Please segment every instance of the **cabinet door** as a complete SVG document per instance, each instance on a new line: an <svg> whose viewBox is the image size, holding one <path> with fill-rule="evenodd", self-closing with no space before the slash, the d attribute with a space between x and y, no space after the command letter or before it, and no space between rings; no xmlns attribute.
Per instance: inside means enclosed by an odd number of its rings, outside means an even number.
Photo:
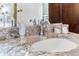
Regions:
<svg viewBox="0 0 79 59"><path fill-rule="evenodd" d="M63 6L62 10L63 16L62 14L63 19L63 23L68 24L69 24L69 31L77 33L79 33L79 4L75 3L76 4L72 3L65 3L61 6Z"/></svg>
<svg viewBox="0 0 79 59"><path fill-rule="evenodd" d="M60 4L58 3L49 3L49 19L50 23L59 23L60 21Z"/></svg>

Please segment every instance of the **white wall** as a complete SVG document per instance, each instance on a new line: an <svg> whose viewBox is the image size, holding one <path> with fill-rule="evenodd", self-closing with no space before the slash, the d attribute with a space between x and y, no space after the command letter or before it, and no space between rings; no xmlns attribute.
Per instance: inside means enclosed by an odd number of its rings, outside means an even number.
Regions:
<svg viewBox="0 0 79 59"><path fill-rule="evenodd" d="M22 13L18 13L17 15L17 19L18 21L21 20L25 20L23 21L27 24L29 24L29 20L32 19L41 20L42 16L42 3L18 3L17 5L17 9L23 9L23 12Z"/></svg>

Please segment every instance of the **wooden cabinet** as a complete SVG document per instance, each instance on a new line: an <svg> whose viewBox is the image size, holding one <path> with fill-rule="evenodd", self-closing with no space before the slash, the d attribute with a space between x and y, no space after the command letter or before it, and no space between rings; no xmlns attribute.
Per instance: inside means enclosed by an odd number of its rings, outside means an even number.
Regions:
<svg viewBox="0 0 79 59"><path fill-rule="evenodd" d="M49 19L50 23L56 23L61 22L65 24L69 24L69 31L77 33L79 33L79 4L77 3L63 3L62 4L60 3L61 4L57 3L52 4L54 3L49 3ZM62 19L61 20L61 18L62 18Z"/></svg>
<svg viewBox="0 0 79 59"><path fill-rule="evenodd" d="M52 3L50 3L49 6L49 19L50 23L59 23L60 21L60 4Z"/></svg>

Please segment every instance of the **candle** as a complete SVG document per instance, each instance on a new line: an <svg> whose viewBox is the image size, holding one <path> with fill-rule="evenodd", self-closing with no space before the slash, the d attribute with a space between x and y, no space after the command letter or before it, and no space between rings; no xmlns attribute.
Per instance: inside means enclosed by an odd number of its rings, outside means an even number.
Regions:
<svg viewBox="0 0 79 59"><path fill-rule="evenodd" d="M61 32L61 27L62 23L55 23L54 26L54 32L57 33L61 33L62 31Z"/></svg>
<svg viewBox="0 0 79 59"><path fill-rule="evenodd" d="M55 27L54 30L55 33L61 33L61 27Z"/></svg>
<svg viewBox="0 0 79 59"><path fill-rule="evenodd" d="M69 31L68 30L68 26L69 28L68 24L63 24L62 27L62 33L68 33Z"/></svg>

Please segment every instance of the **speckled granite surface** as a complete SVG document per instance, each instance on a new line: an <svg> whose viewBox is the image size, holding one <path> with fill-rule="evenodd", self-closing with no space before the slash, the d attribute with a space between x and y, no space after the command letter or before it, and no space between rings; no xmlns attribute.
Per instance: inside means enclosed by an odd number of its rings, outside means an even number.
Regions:
<svg viewBox="0 0 79 59"><path fill-rule="evenodd" d="M19 38L15 39L8 40L2 41L0 41L0 56L25 56L27 51L29 50L25 49L30 45L31 45L36 42L40 40L40 36L36 35L32 36L29 36L24 38L25 42L26 43L22 45L22 43L21 45L19 40L21 40ZM65 52L57 53L59 52L55 53L51 52L45 53L47 52L42 51L42 54L41 51L37 52L36 52L33 54L31 55L34 56L79 56L79 46L77 48L67 52ZM67 38L72 41L78 44L79 45L79 34L71 33L67 34L61 34L57 37L62 37ZM53 39L53 34L51 34L48 36L52 35L51 36ZM37 53L39 54L40 52L40 55L37 55ZM51 37L47 37L49 38ZM30 55L29 53L28 55ZM56 36L55 35L55 37L56 37ZM36 54L35 55L35 53L36 53Z"/></svg>
<svg viewBox="0 0 79 59"><path fill-rule="evenodd" d="M79 56L79 46L77 48L67 52L57 53L56 52L55 56ZM67 34L63 34L63 37L67 38L72 41L78 44L79 45L79 34L71 33Z"/></svg>
<svg viewBox="0 0 79 59"><path fill-rule="evenodd" d="M47 53L43 51L39 52L41 51L35 52L30 52L31 54L31 56L79 56L79 46L77 48L67 52L60 52L62 53L58 52L55 53L51 52L47 52ZM59 34L58 38L59 37L68 38L68 40L70 40L78 44L79 45L79 34L71 33L67 34ZM50 38L54 35L52 33ZM56 36L55 35L55 37L56 37Z"/></svg>
<svg viewBox="0 0 79 59"><path fill-rule="evenodd" d="M10 40L0 41L0 56L24 56L26 51L25 45L21 45L19 41L19 39L12 39Z"/></svg>

